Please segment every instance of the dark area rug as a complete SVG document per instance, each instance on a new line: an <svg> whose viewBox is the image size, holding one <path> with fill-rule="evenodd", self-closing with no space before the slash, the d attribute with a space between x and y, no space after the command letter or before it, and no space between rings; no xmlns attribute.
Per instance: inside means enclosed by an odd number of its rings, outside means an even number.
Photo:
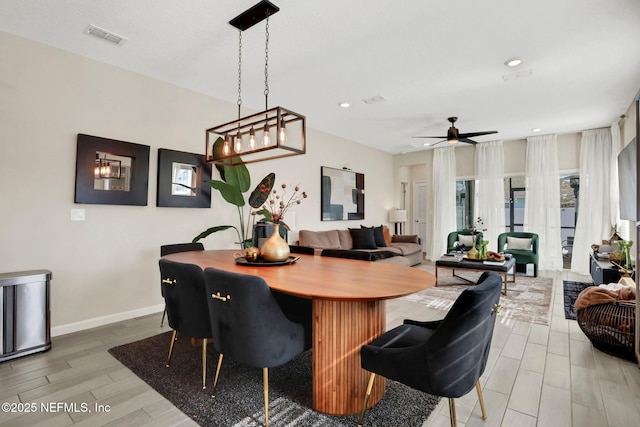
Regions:
<svg viewBox="0 0 640 427"><path fill-rule="evenodd" d="M565 318L567 319L576 320L576 310L574 306L576 300L581 291L590 286L594 286L593 282L581 282L569 281L563 280L564 306Z"/></svg>
<svg viewBox="0 0 640 427"><path fill-rule="evenodd" d="M205 426L235 427L264 425L262 370L241 365L228 358L224 359L215 399L210 396L218 355L211 344L208 349L207 390L202 390L201 377L201 348L192 347L188 338L178 339L174 347L171 366L165 366L171 331L145 339L113 348L108 351L134 373L200 425ZM312 410L312 358L310 350L284 366L269 369L270 426L353 426L357 424L357 415L341 417L323 414ZM440 399L388 379L385 395L379 403L367 412L365 422L366 426L421 426Z"/></svg>

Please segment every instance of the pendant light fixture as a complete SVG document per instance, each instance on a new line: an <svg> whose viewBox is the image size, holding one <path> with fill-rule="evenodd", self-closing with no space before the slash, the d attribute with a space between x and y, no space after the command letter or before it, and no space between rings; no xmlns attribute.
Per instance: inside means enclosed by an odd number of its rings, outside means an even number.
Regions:
<svg viewBox="0 0 640 427"><path fill-rule="evenodd" d="M269 93L268 76L269 44L269 17L279 11L278 7L267 0L263 0L228 22L239 31L238 56L238 119L206 130L206 161L215 164L233 165L250 163L302 154L306 152L306 135L305 116L279 106L269 109L268 100ZM265 101L265 111L241 118L241 105L242 33L249 28L266 19L265 32L265 87L264 91Z"/></svg>

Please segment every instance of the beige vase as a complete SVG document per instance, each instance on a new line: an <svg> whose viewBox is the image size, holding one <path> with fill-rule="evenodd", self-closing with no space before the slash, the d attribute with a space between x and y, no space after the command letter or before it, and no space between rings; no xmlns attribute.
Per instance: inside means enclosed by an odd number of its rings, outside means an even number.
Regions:
<svg viewBox="0 0 640 427"><path fill-rule="evenodd" d="M281 262L287 260L290 254L289 244L280 236L279 229L279 223L275 223L273 226L273 233L263 244L261 248L261 254L263 259L268 262Z"/></svg>

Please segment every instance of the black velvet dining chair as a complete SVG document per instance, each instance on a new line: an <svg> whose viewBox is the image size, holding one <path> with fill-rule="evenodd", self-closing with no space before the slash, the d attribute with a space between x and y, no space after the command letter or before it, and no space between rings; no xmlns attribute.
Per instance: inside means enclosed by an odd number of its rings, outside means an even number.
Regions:
<svg viewBox="0 0 640 427"><path fill-rule="evenodd" d="M209 320L209 311L206 298L204 274L201 268L196 265L176 262L164 259L160 259L159 263L163 292L165 300L169 325L173 330L166 364L169 368L174 345L178 332L186 336L202 340L202 388L206 389L207 343L207 339L212 338L211 326Z"/></svg>
<svg viewBox="0 0 640 427"><path fill-rule="evenodd" d="M455 404L454 399L465 395L475 387L477 391L482 412L482 419L487 419L479 380L486 366L497 312L500 310L499 302L502 280L497 273L490 271L482 274L476 285L466 289L461 293L443 320L424 322L405 320L404 324L386 332L369 344L361 348L361 367L371 372L363 406L357 425L362 426L366 409L376 375L381 375L416 389L430 394L448 398L452 427L456 426Z"/></svg>
<svg viewBox="0 0 640 427"><path fill-rule="evenodd" d="M183 243L163 245L160 248L160 252L161 256L169 255L170 254L191 251L203 251L204 247L202 243L197 242L197 243L190 242L188 243ZM165 307L162 315L160 327L163 327L164 322L166 315L167 309L165 303ZM163 298L165 296L162 294Z"/></svg>
<svg viewBox="0 0 640 427"><path fill-rule="evenodd" d="M214 348L220 353L216 370L213 389L215 394L224 355L240 363L262 369L263 373L263 386L266 426L269 426L268 369L283 365L310 348L310 338L305 337L305 328L303 324L291 321L285 316L264 279L258 276L239 274L207 267L204 273L210 317L210 321Z"/></svg>

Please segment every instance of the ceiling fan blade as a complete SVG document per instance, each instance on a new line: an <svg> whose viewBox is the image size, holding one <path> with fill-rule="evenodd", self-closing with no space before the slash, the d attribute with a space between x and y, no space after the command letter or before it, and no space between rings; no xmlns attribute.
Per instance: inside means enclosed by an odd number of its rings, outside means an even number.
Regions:
<svg viewBox="0 0 640 427"><path fill-rule="evenodd" d="M467 138L459 137L458 140L460 142L464 142L469 144L476 145L477 143L477 142Z"/></svg>
<svg viewBox="0 0 640 427"><path fill-rule="evenodd" d="M447 141L448 140L444 139L442 140L437 142L433 144L429 145L429 147L433 147L437 145Z"/></svg>
<svg viewBox="0 0 640 427"><path fill-rule="evenodd" d="M411 138L448 138L445 136L414 136Z"/></svg>
<svg viewBox="0 0 640 427"><path fill-rule="evenodd" d="M481 132L462 133L458 135L460 139L461 138L465 138L479 136L485 135L498 133L498 131L479 131Z"/></svg>

